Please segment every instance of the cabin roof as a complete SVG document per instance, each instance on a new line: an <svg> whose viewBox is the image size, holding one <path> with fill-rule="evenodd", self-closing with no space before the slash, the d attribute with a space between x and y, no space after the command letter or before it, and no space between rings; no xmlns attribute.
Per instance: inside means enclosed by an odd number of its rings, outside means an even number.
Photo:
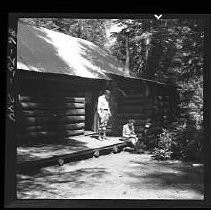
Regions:
<svg viewBox="0 0 211 210"><path fill-rule="evenodd" d="M102 79L111 80L113 74L125 78L132 79L136 79L160 85L169 86L173 86L167 84L134 76L132 73L126 74L124 71L124 65L107 51L89 41L71 36L63 33L51 30L41 27L37 27L18 21L17 42L17 69L29 72L38 73L42 75L50 75L50 74L63 76L67 75L93 79Z"/></svg>
<svg viewBox="0 0 211 210"><path fill-rule="evenodd" d="M109 76L105 73L108 73L126 77L133 77L124 73L124 65L107 51L94 44L93 43L83 39L73 37L66 34L51 30L41 27L37 27L26 24L19 21L18 23L17 44L17 68L22 70L39 72L46 73L52 73L70 75L96 79L109 79Z"/></svg>

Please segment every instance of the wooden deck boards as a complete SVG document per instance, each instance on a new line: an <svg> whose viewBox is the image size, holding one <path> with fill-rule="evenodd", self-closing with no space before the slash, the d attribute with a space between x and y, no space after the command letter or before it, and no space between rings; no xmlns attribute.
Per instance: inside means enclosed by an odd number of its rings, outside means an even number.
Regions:
<svg viewBox="0 0 211 210"><path fill-rule="evenodd" d="M17 147L17 167L18 171L21 170L26 170L29 168L38 168L47 166L57 164L59 159L63 159L64 163L92 157L97 150L100 155L112 152L113 147L117 146L121 150L125 145L125 144L120 137L107 137L108 139L104 141L99 141L96 137L88 136L75 136L77 137L72 137L65 142L61 143L53 144L42 144L33 146L21 147Z"/></svg>

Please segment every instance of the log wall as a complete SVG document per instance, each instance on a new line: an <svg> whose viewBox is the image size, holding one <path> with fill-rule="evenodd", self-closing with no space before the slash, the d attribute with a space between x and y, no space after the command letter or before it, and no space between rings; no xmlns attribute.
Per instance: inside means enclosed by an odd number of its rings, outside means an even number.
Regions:
<svg viewBox="0 0 211 210"><path fill-rule="evenodd" d="M18 125L19 123L18 141L19 143L36 142L52 142L50 143L61 141L72 136L84 134L85 122L85 95L81 88L72 87L71 83L68 85L61 85L44 81L27 80L23 80L20 84L20 88L18 110Z"/></svg>
<svg viewBox="0 0 211 210"><path fill-rule="evenodd" d="M118 125L116 129L117 135L121 135L123 125L127 123L129 119L135 119L135 129L136 133L143 136L146 130L145 125L150 122L150 126L147 130L148 141L150 138L154 138L161 132L161 128L167 121L171 121L177 113L178 96L176 89L168 86L163 86L146 82L134 80L135 81L131 81L119 81L118 86L128 95L122 97L118 104L117 119Z"/></svg>
<svg viewBox="0 0 211 210"><path fill-rule="evenodd" d="M68 83L44 81L34 79L22 79L19 83L20 88L19 101L17 109L19 130L18 135L19 142L26 142L31 141L33 142L46 141L50 142L57 141L77 135L83 134L85 129L85 122L87 115L85 106L87 91L91 91L92 95L96 96L96 101L100 91L106 88L110 89L112 94L111 105L112 118L108 130L113 134L121 136L123 125L127 123L131 118L136 120L135 127L136 133L143 135L146 123L152 123L148 131L148 136L153 138L160 132L159 127L164 124L164 119L170 120L173 116L177 114L176 108L178 103L178 97L175 89L138 80L124 79L114 79L112 83L106 86L104 81L95 81L89 82L84 79L73 79ZM120 92L123 90L126 96Z"/></svg>

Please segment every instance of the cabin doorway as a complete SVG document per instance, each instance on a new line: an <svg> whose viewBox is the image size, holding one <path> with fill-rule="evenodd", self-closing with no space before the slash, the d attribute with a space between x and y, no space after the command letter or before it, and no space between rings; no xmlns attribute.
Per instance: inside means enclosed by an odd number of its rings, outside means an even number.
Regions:
<svg viewBox="0 0 211 210"><path fill-rule="evenodd" d="M97 107L97 98L96 94L95 94L92 92L87 92L85 96L85 131L87 132L92 131L90 132L95 132L95 118Z"/></svg>

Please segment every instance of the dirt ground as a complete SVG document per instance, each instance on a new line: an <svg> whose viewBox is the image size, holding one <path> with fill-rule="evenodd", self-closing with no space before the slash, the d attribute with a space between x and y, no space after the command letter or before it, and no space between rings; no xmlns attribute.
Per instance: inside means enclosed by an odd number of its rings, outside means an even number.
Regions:
<svg viewBox="0 0 211 210"><path fill-rule="evenodd" d="M160 162L152 159L150 154L134 154L127 152L123 152L116 154L111 154L104 156L66 164L62 166L53 166L41 169L41 170L27 174L17 174L17 198L20 199L192 199L201 200L204 198L203 191L203 166L195 166L191 163L186 163L179 161L164 161Z"/></svg>

